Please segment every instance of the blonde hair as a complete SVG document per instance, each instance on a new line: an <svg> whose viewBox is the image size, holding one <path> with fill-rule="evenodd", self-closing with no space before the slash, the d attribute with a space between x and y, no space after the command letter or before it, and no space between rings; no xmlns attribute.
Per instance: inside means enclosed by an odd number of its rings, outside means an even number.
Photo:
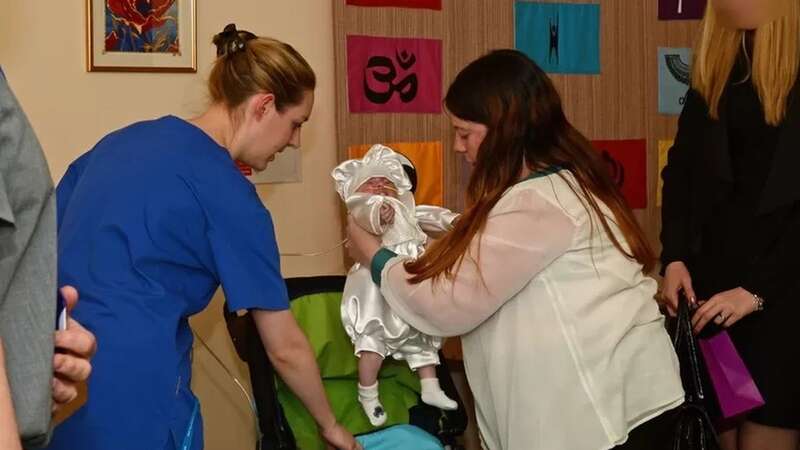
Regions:
<svg viewBox="0 0 800 450"><path fill-rule="evenodd" d="M285 106L300 104L306 91L313 91L316 85L316 77L308 62L290 45L272 38L258 37L248 31L238 30L232 24L227 26L223 32L215 35L213 42L217 47L217 58L210 74L208 84L212 102L225 104L231 111L255 93L266 92L274 95L276 107L281 112Z"/></svg>
<svg viewBox="0 0 800 450"><path fill-rule="evenodd" d="M762 103L766 122L771 125L776 126L785 118L789 94L797 79L800 62L800 7L797 0L775 0L787 2L787 14L756 29L753 34L753 49L750 67L750 76ZM719 119L719 103L745 39L747 31L729 28L722 24L719 15L713 7L713 2L709 2L702 25L702 32L695 51L692 74L692 87L701 94L709 108L710 117Z"/></svg>

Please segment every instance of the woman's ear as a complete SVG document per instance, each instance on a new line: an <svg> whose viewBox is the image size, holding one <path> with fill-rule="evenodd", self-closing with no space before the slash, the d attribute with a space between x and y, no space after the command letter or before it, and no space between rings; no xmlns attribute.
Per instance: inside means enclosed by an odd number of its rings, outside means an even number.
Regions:
<svg viewBox="0 0 800 450"><path fill-rule="evenodd" d="M277 111L276 107L274 94L268 93L261 93L253 95L248 108L253 116L259 121L266 117L268 117Z"/></svg>

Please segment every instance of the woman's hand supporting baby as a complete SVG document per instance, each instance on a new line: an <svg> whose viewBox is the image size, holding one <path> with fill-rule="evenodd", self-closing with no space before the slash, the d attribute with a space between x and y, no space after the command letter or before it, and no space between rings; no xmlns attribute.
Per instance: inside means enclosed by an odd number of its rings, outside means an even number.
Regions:
<svg viewBox="0 0 800 450"><path fill-rule="evenodd" d="M381 247L381 242L379 237L372 234L362 228L355 220L352 216L348 215L347 231L348 239L346 246L349 256L355 261L369 267L374 256Z"/></svg>
<svg viewBox="0 0 800 450"><path fill-rule="evenodd" d="M381 224L386 225L393 224L394 220L394 216L395 212L389 203L384 203L381 207L380 212Z"/></svg>

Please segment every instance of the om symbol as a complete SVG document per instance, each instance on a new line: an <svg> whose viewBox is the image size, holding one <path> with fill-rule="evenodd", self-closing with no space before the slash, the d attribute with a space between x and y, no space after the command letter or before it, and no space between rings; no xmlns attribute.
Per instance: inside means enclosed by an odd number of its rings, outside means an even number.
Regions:
<svg viewBox="0 0 800 450"><path fill-rule="evenodd" d="M412 73L397 81L398 73L394 62L390 57L382 56L374 56L369 59L365 69L363 82L365 94L369 101L376 104L384 104L389 102L396 92L403 103L408 103L416 99L418 88L418 81L416 73ZM395 59L400 68L404 71L411 69L416 63L416 55L403 50L396 52ZM383 85L383 89L374 89L369 85L370 78Z"/></svg>

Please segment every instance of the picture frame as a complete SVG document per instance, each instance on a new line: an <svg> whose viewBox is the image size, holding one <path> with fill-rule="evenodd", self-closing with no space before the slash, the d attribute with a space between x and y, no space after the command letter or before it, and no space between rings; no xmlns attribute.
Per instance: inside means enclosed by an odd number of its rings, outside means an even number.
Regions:
<svg viewBox="0 0 800 450"><path fill-rule="evenodd" d="M131 0L86 0L87 27L86 34L87 72L174 72L193 73L197 72L196 49L196 0L152 0L148 3ZM141 10L149 7L148 11Z"/></svg>

